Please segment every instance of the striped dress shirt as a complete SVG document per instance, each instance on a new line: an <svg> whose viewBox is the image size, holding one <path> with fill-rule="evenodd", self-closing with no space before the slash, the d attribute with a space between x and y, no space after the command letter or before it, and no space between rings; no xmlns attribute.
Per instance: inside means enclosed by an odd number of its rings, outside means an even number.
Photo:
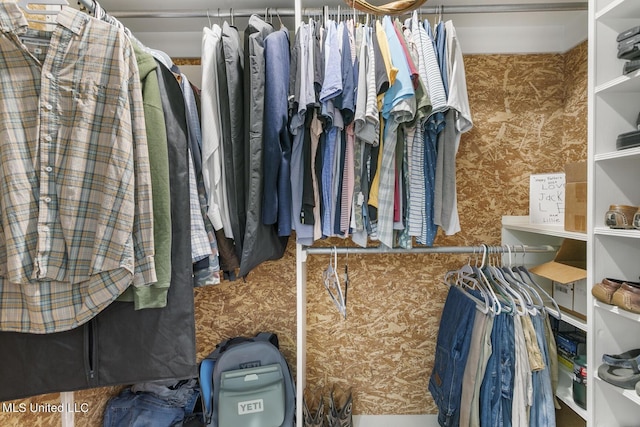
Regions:
<svg viewBox="0 0 640 427"><path fill-rule="evenodd" d="M132 46L122 30L70 8L64 8L58 15L54 33L34 34L16 3L0 3L0 187L0 330L35 333L48 333L68 330L87 322L119 296L129 285L142 286L156 281L155 273L151 184L140 79ZM51 39L29 49L26 37L33 35Z"/></svg>

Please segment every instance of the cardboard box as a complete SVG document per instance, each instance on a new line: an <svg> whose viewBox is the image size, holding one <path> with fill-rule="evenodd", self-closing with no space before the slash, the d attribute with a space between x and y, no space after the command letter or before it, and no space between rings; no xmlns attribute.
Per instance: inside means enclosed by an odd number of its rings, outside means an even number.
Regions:
<svg viewBox="0 0 640 427"><path fill-rule="evenodd" d="M559 307L572 311L573 311L573 306L574 286L575 282L566 283L566 284L555 281L553 281L552 296L555 300Z"/></svg>
<svg viewBox="0 0 640 427"><path fill-rule="evenodd" d="M560 308L569 313L586 321L586 278L587 274L586 269L586 242L572 239L565 239L556 255L554 260L529 269L530 271L538 275L552 280L553 286L553 291L552 296Z"/></svg>
<svg viewBox="0 0 640 427"><path fill-rule="evenodd" d="M587 310L587 292L586 279L584 279L574 284L573 303L573 311L580 315L579 317L586 320Z"/></svg>
<svg viewBox="0 0 640 427"><path fill-rule="evenodd" d="M570 163L565 165L565 197L564 226L565 230L577 232L586 232L587 224L587 166L586 162Z"/></svg>

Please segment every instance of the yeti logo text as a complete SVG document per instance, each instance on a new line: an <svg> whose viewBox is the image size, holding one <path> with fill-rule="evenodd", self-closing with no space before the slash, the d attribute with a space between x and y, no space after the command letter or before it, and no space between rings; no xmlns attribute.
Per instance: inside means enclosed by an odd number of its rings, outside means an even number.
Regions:
<svg viewBox="0 0 640 427"><path fill-rule="evenodd" d="M261 412L265 411L264 410L264 403L263 399L257 399L257 400L238 402L238 414L243 415Z"/></svg>

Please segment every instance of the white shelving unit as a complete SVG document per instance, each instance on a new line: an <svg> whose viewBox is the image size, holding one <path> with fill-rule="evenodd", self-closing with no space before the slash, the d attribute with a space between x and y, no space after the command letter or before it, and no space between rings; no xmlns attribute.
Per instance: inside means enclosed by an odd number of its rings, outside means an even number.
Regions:
<svg viewBox="0 0 640 427"><path fill-rule="evenodd" d="M502 216L502 243L512 245L551 245L559 247L564 239L570 239L582 241L587 241L587 233L565 231L563 226L538 225L530 224L528 216ZM558 374L559 381L556 395L564 404L585 420L588 418L587 411L576 404L573 398L572 384L573 378L572 371L560 364ZM553 308L547 307L549 314L574 327L587 332L587 322L573 315L563 311L559 313ZM553 253L545 254L526 254L525 263L528 267L538 265L550 261L555 257ZM551 282L544 278L538 276L538 283L547 288L548 292L551 293Z"/></svg>
<svg viewBox="0 0 640 427"><path fill-rule="evenodd" d="M617 58L617 34L640 24L640 0L589 0L589 120L588 197L587 284L591 286L606 277L637 281L640 274L640 230L611 230L604 225L605 213L612 204L640 206L640 167L640 148L616 151L617 135L636 129L636 121L640 112L640 71L622 76L624 60ZM640 316L616 307L597 302L588 291L588 366L587 425L596 427L615 426L636 426L640 417L640 397L632 390L624 390L598 378L597 371L603 354L616 354L640 347Z"/></svg>

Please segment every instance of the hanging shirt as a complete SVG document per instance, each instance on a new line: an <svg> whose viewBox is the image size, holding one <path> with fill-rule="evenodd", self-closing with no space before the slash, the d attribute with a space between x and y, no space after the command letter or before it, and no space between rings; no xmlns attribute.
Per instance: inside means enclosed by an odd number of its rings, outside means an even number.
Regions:
<svg viewBox="0 0 640 427"><path fill-rule="evenodd" d="M374 145L378 143L379 125L379 113L376 96L375 61L375 57L373 43L371 39L372 32L370 27L363 27L363 37L360 50L357 103L355 122L355 132L357 137L366 142Z"/></svg>
<svg viewBox="0 0 640 427"><path fill-rule="evenodd" d="M145 52L138 43L133 43L135 53L141 79L145 118L152 184L152 190L154 226L154 257L156 270L157 282L149 287L130 287L119 297L118 301L128 301L134 303L135 309L154 308L164 308L167 304L167 296L169 289L172 275L171 266L171 250L172 246L171 229L172 223L169 178L168 141L157 72L158 65L151 54Z"/></svg>
<svg viewBox="0 0 640 427"><path fill-rule="evenodd" d="M324 63L325 67L323 84L318 98L322 103L322 112L327 124L326 138L323 149L322 159L321 185L323 210L322 215L322 231L324 236L332 236L334 232L336 201L335 195L339 179L336 172L338 163L336 159L340 153L336 148L340 143L340 131L344 127L341 113L334 105L333 100L342 93L342 78L340 46L342 41L338 37L338 27L334 21L328 21L324 46Z"/></svg>
<svg viewBox="0 0 640 427"><path fill-rule="evenodd" d="M473 126L468 98L462 51L460 47L452 21L445 22L447 53L447 74L449 78L449 87L447 101L449 112L446 119L447 125L440 136L438 144L438 161L436 181L434 211L435 223L441 226L447 235L451 235L461 231L457 206L456 176L455 159L462 134L470 130Z"/></svg>
<svg viewBox="0 0 640 427"><path fill-rule="evenodd" d="M431 115L440 112L446 111L447 107L447 99L434 46L434 41L431 35L430 27L427 29L418 23L417 12L412 16L412 39L418 50L419 59L418 63L419 73L431 102Z"/></svg>
<svg viewBox="0 0 640 427"><path fill-rule="evenodd" d="M437 25L435 31L435 47L438 60L439 68L444 86L445 92L448 96L449 81L448 68L447 64L448 58L447 47L447 40L445 23L441 21ZM429 25L428 21L425 21L425 26Z"/></svg>
<svg viewBox="0 0 640 427"><path fill-rule="evenodd" d="M0 182L4 189L0 198L2 231L0 253L0 330L46 334L72 329L88 321L113 301L131 284L142 286L155 282L153 227L151 183L140 79L132 46L122 30L71 8L65 8L57 15L57 24L48 45L29 53L19 38L33 33L16 3L0 3L0 156L3 166Z"/></svg>
<svg viewBox="0 0 640 427"><path fill-rule="evenodd" d="M290 178L292 193L292 227L296 232L296 239L298 243L308 245L313 243L314 218L313 214L314 202L311 169L311 135L310 124L313 110L307 110L315 103L315 94L313 88L313 20L308 24L302 23L298 29L292 50L290 89L289 90L290 103L293 107L293 112L290 123L290 127L293 137Z"/></svg>
<svg viewBox="0 0 640 427"><path fill-rule="evenodd" d="M390 30L392 27L387 28L378 20L376 23L376 31L375 33L380 51L382 60L385 67L384 67L387 73L389 87L394 85L395 81L397 75L399 70L392 61L391 56L391 52L386 32Z"/></svg>
<svg viewBox="0 0 640 427"><path fill-rule="evenodd" d="M201 136L200 121L198 115L197 108L193 91L186 76L181 73L179 81L184 98L185 110L189 142L189 185L190 201L191 223L191 240L192 262L195 263L212 255L212 251L201 211L200 200L197 190L197 174L202 172L201 151Z"/></svg>
<svg viewBox="0 0 640 427"><path fill-rule="evenodd" d="M388 41L394 67L397 67L398 71L395 82L384 95L382 114L386 122L384 130L384 146L382 154L378 200L378 232L381 243L389 247L393 247L394 192L396 172L396 147L398 135L397 131L399 124L413 120L416 108L416 102L408 64L403 50L390 17L386 16L383 20L384 31Z"/></svg>
<svg viewBox="0 0 640 427"><path fill-rule="evenodd" d="M422 227L420 235L416 242L429 246L433 245L439 227L435 223L435 196L436 180L437 150L438 137L445 126L445 113L447 109L446 95L436 51L436 44L429 24L426 20L424 26L419 28L426 33L427 40L421 30L421 47L425 56L425 61L427 77L427 85L432 105L432 112L425 124L424 143L425 203Z"/></svg>
<svg viewBox="0 0 640 427"><path fill-rule="evenodd" d="M264 183L262 213L263 224L268 225L277 224L278 236L289 236L291 232L291 219L292 211L290 172L291 152L291 140L288 127L288 87L290 58L289 37L287 28L282 29L268 35L264 41L265 75L265 111L263 132L264 150L263 164L264 176Z"/></svg>
<svg viewBox="0 0 640 427"><path fill-rule="evenodd" d="M217 72L216 55L218 51L217 46L221 43L222 29L215 24L212 29L205 27L203 31L201 64L203 69L201 101L202 114L203 118L201 126L202 138L202 150L203 176L206 192L209 198L209 207L207 213L215 230L223 229L226 238L233 238L227 202L222 160L221 129L221 118L219 108L219 96L218 85L216 81Z"/></svg>

